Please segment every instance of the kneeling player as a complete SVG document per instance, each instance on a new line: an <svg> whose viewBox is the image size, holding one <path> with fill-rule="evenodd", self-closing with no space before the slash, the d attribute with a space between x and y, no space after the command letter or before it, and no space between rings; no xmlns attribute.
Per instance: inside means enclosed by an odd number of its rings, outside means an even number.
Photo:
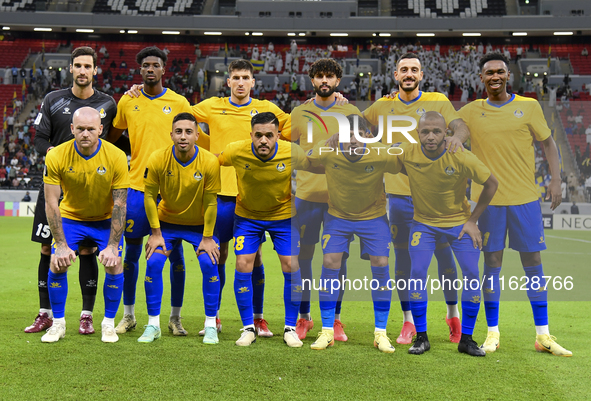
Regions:
<svg viewBox="0 0 591 401"><path fill-rule="evenodd" d="M74 139L56 147L47 155L45 175L46 213L54 239L48 282L49 294L54 316L53 325L42 338L42 342L56 342L65 336L65 306L68 290L67 269L76 258L75 250L79 250L82 241L93 241L100 249L99 260L105 267L106 275L104 285L105 316L101 325L103 342L115 342L119 339L115 332L114 321L121 298L123 287L123 269L121 261L122 237L125 224L127 190L129 183L126 155L113 145L99 139L103 127L98 110L84 106L74 113L71 128ZM62 202L58 205L61 185L64 195Z"/></svg>
<svg viewBox="0 0 591 401"><path fill-rule="evenodd" d="M303 345L295 331L295 327L301 299L301 277L297 260L297 242L300 235L292 224L293 211L291 203L291 169L307 168L308 163L302 149L294 145L292 155L292 144L285 141L278 141L278 130L279 122L276 116L270 112L255 114L251 121L251 140L236 141L228 145L218 158L222 166L235 166L239 191L236 203L234 234L234 247L236 255L236 269L234 287L237 304L244 327L243 332L236 344L240 346L248 346L256 341L253 313L253 290L251 277L256 253L265 231L269 232L280 260L284 278L285 323L284 340L289 347L299 347Z"/></svg>
<svg viewBox="0 0 591 401"><path fill-rule="evenodd" d="M171 137L174 145L159 150L151 154L144 176L145 190L145 206L152 233L146 245L147 267L145 281L146 300L149 318L145 331L138 341L148 343L160 338L161 334L159 318L163 292L162 271L167 258L175 244L179 241L185 240L193 245L203 274L203 294L206 318L204 344L215 344L219 342L216 327L216 316L220 285L217 267L219 256L219 248L213 233L216 219L217 201L217 194L220 189L219 163L214 155L195 145L199 135L195 117L189 113L180 113L173 118ZM162 199L160 203L156 203L159 192Z"/></svg>
<svg viewBox="0 0 591 401"><path fill-rule="evenodd" d="M325 349L334 344L334 332L335 308L341 282L337 287L339 271L343 254L348 251L348 246L354 234L360 238L362 258L369 256L373 278L378 282L378 287L372 291L375 319L375 334L374 345L382 352L391 353L395 351L386 333L387 322L391 304L392 290L387 284L390 279L388 262L390 235L386 212L386 197L383 186L384 172L396 172L395 154L387 154L387 148L380 144L364 146L355 136L352 129L349 143L340 143L338 151L324 146L324 142L318 143L312 152L308 157L313 166L324 165L329 196L329 208L323 232L323 264L319 297L322 322L322 330L310 348L317 350ZM364 136L368 129L366 122L359 118L359 136ZM349 123L352 128L355 116L348 116Z"/></svg>
<svg viewBox="0 0 591 401"><path fill-rule="evenodd" d="M411 276L409 281L410 303L417 334L414 344L409 350L409 354L422 354L430 349L427 333L427 292L426 288L427 272L438 241L443 237L447 239L462 270L464 286L462 296L462 332L457 351L474 356L486 356L485 352L471 338L480 306L481 296L478 268L482 238L476 222L493 197L499 184L488 168L469 151L452 154L446 151L445 138L447 126L442 114L430 110L419 119L418 129L420 144L402 144L403 153L397 159L400 169L405 169L409 179L411 192L415 208L410 237ZM468 178L482 185L484 189L473 212L470 215L470 206L465 196L465 192Z"/></svg>

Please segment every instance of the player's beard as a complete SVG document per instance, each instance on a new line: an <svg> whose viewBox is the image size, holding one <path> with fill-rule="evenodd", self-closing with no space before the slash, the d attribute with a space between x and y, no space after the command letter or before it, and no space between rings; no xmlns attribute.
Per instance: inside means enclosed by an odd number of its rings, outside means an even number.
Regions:
<svg viewBox="0 0 591 401"><path fill-rule="evenodd" d="M326 85L330 89L323 89L323 87L318 87L314 85L313 86L314 92L319 96L323 98L326 98L332 95L336 90L336 85L334 86Z"/></svg>
<svg viewBox="0 0 591 401"><path fill-rule="evenodd" d="M413 92L418 86L420 82L419 80L415 80L414 83L415 84L411 87L407 87L403 86L403 82L399 85L400 89L406 92Z"/></svg>
<svg viewBox="0 0 591 401"><path fill-rule="evenodd" d="M78 76L77 78L76 76L75 82L76 86L80 87L81 88L85 88L91 85L92 85L92 77L90 78L87 77L85 81L81 83Z"/></svg>
<svg viewBox="0 0 591 401"><path fill-rule="evenodd" d="M438 150L445 141L445 136L439 143L438 141L436 148L433 150L429 150L430 152ZM425 144L422 144L423 147L426 148Z"/></svg>

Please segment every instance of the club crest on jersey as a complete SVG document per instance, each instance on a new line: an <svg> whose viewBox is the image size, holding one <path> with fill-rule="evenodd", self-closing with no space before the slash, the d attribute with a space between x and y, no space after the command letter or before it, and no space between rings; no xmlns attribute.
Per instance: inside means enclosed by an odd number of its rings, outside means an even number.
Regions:
<svg viewBox="0 0 591 401"><path fill-rule="evenodd" d="M63 110L63 114L71 114L70 109L67 107L66 106Z"/></svg>
<svg viewBox="0 0 591 401"><path fill-rule="evenodd" d="M99 175L104 175L106 173L107 169L102 165L98 167L97 170L96 170Z"/></svg>
<svg viewBox="0 0 591 401"><path fill-rule="evenodd" d="M515 117L519 118L523 117L524 113L519 109L515 110L514 113Z"/></svg>
<svg viewBox="0 0 591 401"><path fill-rule="evenodd" d="M246 163L244 166L244 169L247 170L251 170L250 168L250 164Z"/></svg>
<svg viewBox="0 0 591 401"><path fill-rule="evenodd" d="M456 170L450 165L448 166L444 169L444 170L447 175L450 176L454 174Z"/></svg>
<svg viewBox="0 0 591 401"><path fill-rule="evenodd" d="M250 112L251 117L252 117L257 114L259 113L256 109L252 109Z"/></svg>
<svg viewBox="0 0 591 401"><path fill-rule="evenodd" d="M133 110L136 111L140 111L140 109L138 105L135 105Z"/></svg>
<svg viewBox="0 0 591 401"><path fill-rule="evenodd" d="M101 119L105 118L107 114L106 113L104 109L105 108L101 108L99 111L99 114Z"/></svg>
<svg viewBox="0 0 591 401"><path fill-rule="evenodd" d="M482 117L480 118L486 117L485 112L482 112L480 117Z"/></svg>
<svg viewBox="0 0 591 401"><path fill-rule="evenodd" d="M171 170L167 170L166 176L173 176L173 172Z"/></svg>
<svg viewBox="0 0 591 401"><path fill-rule="evenodd" d="M367 173L372 173L374 171L374 167L371 165L369 165L365 167L366 174Z"/></svg>
<svg viewBox="0 0 591 401"><path fill-rule="evenodd" d="M166 105L168 106L164 106L162 110L164 114L170 114L172 110L170 106Z"/></svg>
<svg viewBox="0 0 591 401"><path fill-rule="evenodd" d="M286 167L284 163L282 162L277 164L276 169L280 172L281 172L285 171Z"/></svg>
<svg viewBox="0 0 591 401"><path fill-rule="evenodd" d="M74 166L70 166L66 172L67 173L75 173L75 171L73 167Z"/></svg>
<svg viewBox="0 0 591 401"><path fill-rule="evenodd" d="M423 116L426 112L424 108L420 108L416 110L416 114L420 116Z"/></svg>
<svg viewBox="0 0 591 401"><path fill-rule="evenodd" d="M203 177L202 173L199 171L197 171L193 176L197 181L201 181Z"/></svg>
<svg viewBox="0 0 591 401"><path fill-rule="evenodd" d="M340 168L335 162L332 167L334 169L340 169Z"/></svg>

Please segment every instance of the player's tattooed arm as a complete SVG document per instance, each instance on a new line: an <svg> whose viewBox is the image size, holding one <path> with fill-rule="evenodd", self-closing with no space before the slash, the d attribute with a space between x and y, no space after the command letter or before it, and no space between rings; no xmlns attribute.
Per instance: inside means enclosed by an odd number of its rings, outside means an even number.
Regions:
<svg viewBox="0 0 591 401"><path fill-rule="evenodd" d="M58 272L63 269L65 270L75 261L76 257L75 252L68 247L63 229L61 214L59 208L59 200L61 193L61 189L59 185L45 184L45 202L46 214L49 225L54 238L54 245L55 249L54 256L52 259L52 267Z"/></svg>
<svg viewBox="0 0 591 401"><path fill-rule="evenodd" d="M452 137L446 137L446 148L453 153L460 149L464 151L463 143L469 138L470 132L468 127L463 120L459 118L450 122L448 128L452 131L453 135Z"/></svg>
<svg viewBox="0 0 591 401"><path fill-rule="evenodd" d="M106 268L112 268L117 266L120 257L119 254L119 245L125 226L127 192L127 188L115 189L112 191L112 195L114 203L111 220L111 228L109 241L107 247L100 252L98 259Z"/></svg>

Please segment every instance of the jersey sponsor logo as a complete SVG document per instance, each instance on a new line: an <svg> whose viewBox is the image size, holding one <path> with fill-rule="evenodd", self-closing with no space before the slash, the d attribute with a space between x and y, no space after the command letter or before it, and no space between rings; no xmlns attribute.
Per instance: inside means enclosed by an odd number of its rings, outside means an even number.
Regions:
<svg viewBox="0 0 591 401"><path fill-rule="evenodd" d="M39 125L43 116L43 114L41 113L39 113L36 118L34 122L34 125Z"/></svg>
<svg viewBox="0 0 591 401"><path fill-rule="evenodd" d="M107 172L107 169L102 165L98 167L96 171L97 171L98 174L102 176L103 175Z"/></svg>
<svg viewBox="0 0 591 401"><path fill-rule="evenodd" d="M171 107L167 105L165 106L164 106L162 110L164 114L168 114L167 115L171 113L172 111Z"/></svg>
<svg viewBox="0 0 591 401"><path fill-rule="evenodd" d="M294 292L298 293L302 293L303 292L302 287L301 285L296 285L294 291Z"/></svg>
<svg viewBox="0 0 591 401"><path fill-rule="evenodd" d="M420 108L416 110L416 114L420 116L423 116L426 112L424 108Z"/></svg>
<svg viewBox="0 0 591 401"><path fill-rule="evenodd" d="M240 293L244 293L249 292L249 291L248 287L240 287L238 291Z"/></svg>
<svg viewBox="0 0 591 401"><path fill-rule="evenodd" d="M144 178L147 178L148 174L148 168L146 167L144 174Z"/></svg>
<svg viewBox="0 0 591 401"><path fill-rule="evenodd" d="M102 107L99 111L100 118L103 119L107 116L106 111Z"/></svg>
<svg viewBox="0 0 591 401"><path fill-rule="evenodd" d="M46 178L48 175L47 167L45 164L44 166L43 174Z"/></svg>
<svg viewBox="0 0 591 401"><path fill-rule="evenodd" d="M523 117L524 114L522 110L518 109L514 111L514 113L515 117L519 118Z"/></svg>
<svg viewBox="0 0 591 401"><path fill-rule="evenodd" d="M116 285L107 285L108 288L116 289L120 288Z"/></svg>
<svg viewBox="0 0 591 401"><path fill-rule="evenodd" d="M61 284L57 282L52 282L50 285L51 288L61 288Z"/></svg>
<svg viewBox="0 0 591 401"><path fill-rule="evenodd" d="M421 294L417 292L413 292L411 295L411 299L417 300L422 299Z"/></svg>
<svg viewBox="0 0 591 401"><path fill-rule="evenodd" d="M478 295L474 296L473 296L470 301L472 303L479 304L481 301L480 296Z"/></svg>
<svg viewBox="0 0 591 401"><path fill-rule="evenodd" d="M251 117L252 117L257 114L259 113L256 109L252 109L250 112Z"/></svg>
<svg viewBox="0 0 591 401"><path fill-rule="evenodd" d="M541 244L545 242L543 235L542 237L541 235L539 243Z"/></svg>
<svg viewBox="0 0 591 401"><path fill-rule="evenodd" d="M96 280L88 280L86 286L87 287L96 287L97 285L97 284Z"/></svg>
<svg viewBox="0 0 591 401"><path fill-rule="evenodd" d="M211 278L210 276L209 282L212 283L218 282L219 280L218 276L212 276Z"/></svg>
<svg viewBox="0 0 591 401"><path fill-rule="evenodd" d="M152 278L148 276L145 277L145 282L152 283Z"/></svg>
<svg viewBox="0 0 591 401"><path fill-rule="evenodd" d="M66 107L63 110L63 114L69 114L67 115L71 114L70 108Z"/></svg>
<svg viewBox="0 0 591 401"><path fill-rule="evenodd" d="M286 167L284 163L282 162L280 163L278 163L276 167L277 171L281 172L285 171Z"/></svg>
<svg viewBox="0 0 591 401"><path fill-rule="evenodd" d="M447 175L450 176L454 174L456 170L450 165L448 166L444 169L444 170Z"/></svg>
<svg viewBox="0 0 591 401"><path fill-rule="evenodd" d="M374 167L371 165L369 165L365 167L366 174L367 173L372 173L374 171Z"/></svg>
<svg viewBox="0 0 591 401"><path fill-rule="evenodd" d="M193 176L195 180L200 181L203 179L203 176L201 172L199 171L197 171Z"/></svg>

